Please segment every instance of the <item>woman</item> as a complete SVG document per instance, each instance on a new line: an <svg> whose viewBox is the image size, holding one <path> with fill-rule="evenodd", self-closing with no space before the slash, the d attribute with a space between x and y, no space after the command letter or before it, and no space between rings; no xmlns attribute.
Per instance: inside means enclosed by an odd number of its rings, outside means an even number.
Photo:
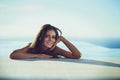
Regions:
<svg viewBox="0 0 120 80"><path fill-rule="evenodd" d="M77 48L65 38L62 35L61 37L62 32L57 28L49 24L44 24L46 25L43 25L41 29L37 35L35 39L32 43L29 44L25 47L21 49L16 50L11 53L10 56L11 59L17 59L32 58L59 58L59 56L64 56L65 58L78 59L81 57L81 54ZM56 46L58 42L59 42L61 41L67 46L70 51L67 51L58 47L59 46Z"/></svg>

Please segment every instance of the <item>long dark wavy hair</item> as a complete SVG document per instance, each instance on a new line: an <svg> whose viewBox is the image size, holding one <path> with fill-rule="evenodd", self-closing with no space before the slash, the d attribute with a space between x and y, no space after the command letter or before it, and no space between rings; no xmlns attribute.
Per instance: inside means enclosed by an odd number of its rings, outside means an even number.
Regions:
<svg viewBox="0 0 120 80"><path fill-rule="evenodd" d="M34 40L29 47L32 49L36 49L36 48L40 47L43 42L44 39L48 30L54 30L56 34L55 38L56 40L60 37L59 36L63 35L62 34L61 30L56 27L53 26L49 24L46 24L42 26L41 29L41 31L40 29Z"/></svg>

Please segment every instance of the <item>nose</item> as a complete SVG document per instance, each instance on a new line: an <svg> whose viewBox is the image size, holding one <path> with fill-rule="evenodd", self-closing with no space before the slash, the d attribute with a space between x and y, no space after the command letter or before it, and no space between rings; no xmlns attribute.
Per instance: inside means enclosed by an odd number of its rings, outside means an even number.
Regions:
<svg viewBox="0 0 120 80"><path fill-rule="evenodd" d="M49 41L52 41L52 37L49 37Z"/></svg>

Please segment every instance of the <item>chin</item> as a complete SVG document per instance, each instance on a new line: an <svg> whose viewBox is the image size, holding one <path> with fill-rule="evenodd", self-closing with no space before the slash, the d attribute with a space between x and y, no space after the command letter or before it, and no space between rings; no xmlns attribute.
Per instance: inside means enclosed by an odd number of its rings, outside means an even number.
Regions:
<svg viewBox="0 0 120 80"><path fill-rule="evenodd" d="M51 48L53 46L47 46L47 48Z"/></svg>

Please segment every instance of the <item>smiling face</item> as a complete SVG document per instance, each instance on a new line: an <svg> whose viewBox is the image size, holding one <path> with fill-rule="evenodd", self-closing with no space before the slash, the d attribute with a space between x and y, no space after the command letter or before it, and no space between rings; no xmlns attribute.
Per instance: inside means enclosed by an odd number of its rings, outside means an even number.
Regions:
<svg viewBox="0 0 120 80"><path fill-rule="evenodd" d="M43 42L44 48L48 48L47 49L52 47L54 44L56 40L55 41L56 34L54 30L48 30L46 33L45 38L44 36L44 41Z"/></svg>

